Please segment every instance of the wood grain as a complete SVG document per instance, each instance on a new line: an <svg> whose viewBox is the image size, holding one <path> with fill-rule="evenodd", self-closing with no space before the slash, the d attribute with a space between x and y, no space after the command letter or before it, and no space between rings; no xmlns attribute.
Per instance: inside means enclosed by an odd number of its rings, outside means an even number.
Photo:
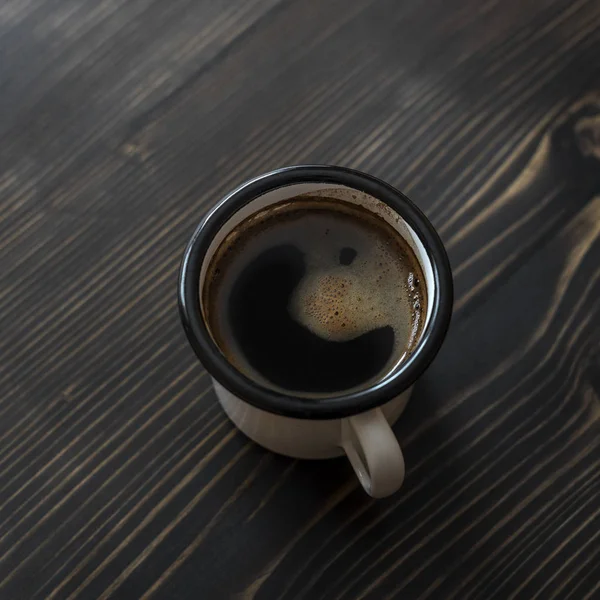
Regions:
<svg viewBox="0 0 600 600"><path fill-rule="evenodd" d="M564 599L600 598L600 305L600 5L593 0L398 2L391 0L252 0L248 2L4 0L0 14L0 598L275 598ZM274 167L301 162L326 162L360 168L383 178L409 194L438 226L449 252L456 280L456 310L448 339L396 429L405 451L408 479L399 495L377 502L365 497L345 460L312 463L291 460L264 452L237 433L219 410L207 376L187 346L178 321L174 291L182 249L199 219L224 193L247 178Z"/></svg>

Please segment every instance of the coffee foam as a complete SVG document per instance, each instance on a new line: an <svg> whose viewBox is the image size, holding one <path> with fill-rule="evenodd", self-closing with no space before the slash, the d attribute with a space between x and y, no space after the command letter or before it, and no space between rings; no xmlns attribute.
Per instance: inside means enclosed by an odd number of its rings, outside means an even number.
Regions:
<svg viewBox="0 0 600 600"><path fill-rule="evenodd" d="M324 339L341 342L350 340L377 328L391 326L399 344L411 346L417 331L420 307L414 284L416 277L404 248L398 247L394 250L389 248L394 242L387 240L387 244L381 241L379 233L372 233L357 250L357 257L350 265L334 264L325 269L317 265L315 249L307 249L307 272L294 293L289 306L289 310L294 319Z"/></svg>

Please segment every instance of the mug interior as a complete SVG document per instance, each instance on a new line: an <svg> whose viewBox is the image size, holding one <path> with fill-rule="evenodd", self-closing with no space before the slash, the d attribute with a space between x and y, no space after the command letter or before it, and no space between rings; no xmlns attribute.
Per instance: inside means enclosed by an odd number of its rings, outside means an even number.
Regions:
<svg viewBox="0 0 600 600"><path fill-rule="evenodd" d="M341 167L318 165L302 165L283 168L248 181L223 199L204 219L195 232L186 249L180 271L179 290L179 305L182 322L190 344L211 376L230 392L252 405L272 413L302 419L331 419L353 415L387 403L409 388L429 364L441 346L449 324L452 307L453 291L451 271L444 247L432 225L409 199L393 187L369 175ZM420 339L410 354L383 378L366 388L341 392L332 396L314 398L273 390L247 377L229 362L215 342L204 319L201 291L211 259L226 236L241 222L264 208L302 194L336 197L369 210L378 215L393 227L412 248L424 274L427 294L427 311Z"/></svg>
<svg viewBox="0 0 600 600"><path fill-rule="evenodd" d="M337 199L362 207L377 215L395 229L410 246L419 262L424 275L427 298L425 320L421 332L425 332L430 321L434 304L435 280L432 262L422 242L414 230L399 213L390 208L387 204L362 191L337 184L309 183L289 184L269 191L253 199L230 217L221 227L212 240L202 261L199 281L200 303L203 319L206 313L203 303L203 289L210 262L227 235L246 219L269 206L303 195L320 196ZM402 367L402 361L383 377L388 377Z"/></svg>

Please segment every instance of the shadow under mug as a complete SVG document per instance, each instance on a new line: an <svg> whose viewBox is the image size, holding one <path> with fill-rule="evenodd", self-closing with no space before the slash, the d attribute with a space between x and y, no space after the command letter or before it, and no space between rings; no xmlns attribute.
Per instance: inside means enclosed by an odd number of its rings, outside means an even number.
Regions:
<svg viewBox="0 0 600 600"><path fill-rule="evenodd" d="M388 184L369 175L342 167L314 165L301 165L279 169L246 182L228 195L206 215L189 242L182 261L178 291L180 314L187 337L196 354L211 376L218 399L232 422L251 439L269 450L295 458L318 459L347 455L364 489L373 497L384 497L399 489L404 479L404 459L397 439L391 428L406 406L414 383L436 355L444 339L452 313L453 285L449 262L441 240L431 224L418 208L403 194ZM245 376L227 360L213 340L203 316L201 292L210 259L228 233L245 219L268 206L302 194L330 195L343 190L345 200L359 205L377 214L397 230L413 249L424 273L427 293L427 312L421 338L409 357L384 378L367 388L316 399L282 393L261 385Z"/></svg>

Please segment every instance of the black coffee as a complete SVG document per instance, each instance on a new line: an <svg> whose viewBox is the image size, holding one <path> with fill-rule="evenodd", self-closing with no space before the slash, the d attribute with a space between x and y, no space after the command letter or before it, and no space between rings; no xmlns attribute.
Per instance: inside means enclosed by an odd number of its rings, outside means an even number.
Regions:
<svg viewBox="0 0 600 600"><path fill-rule="evenodd" d="M230 362L252 379L282 390L296 393L329 394L363 386L382 378L411 352L419 339L426 311L426 295L424 279L419 263L407 242L383 219L362 208L339 199L302 196L269 207L242 222L224 240L211 260L203 293L203 311L213 338Z"/></svg>

